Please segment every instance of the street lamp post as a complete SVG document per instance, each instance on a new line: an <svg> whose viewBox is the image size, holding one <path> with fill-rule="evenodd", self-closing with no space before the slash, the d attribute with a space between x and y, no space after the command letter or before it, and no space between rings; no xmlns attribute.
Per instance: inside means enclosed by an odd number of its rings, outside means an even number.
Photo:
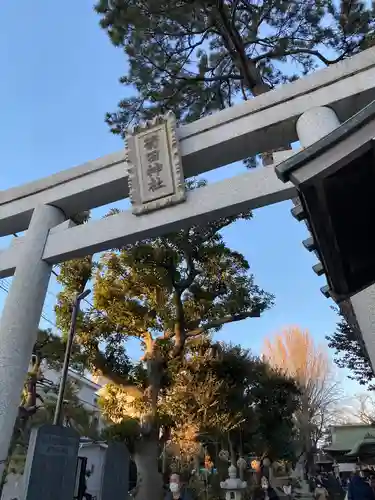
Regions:
<svg viewBox="0 0 375 500"><path fill-rule="evenodd" d="M76 296L73 306L70 329L67 341L67 344L65 352L63 367L56 407L54 416L53 425L60 425L61 421L62 409L67 378L70 360L72 347L75 333L77 318L81 301L91 293L89 289Z"/></svg>

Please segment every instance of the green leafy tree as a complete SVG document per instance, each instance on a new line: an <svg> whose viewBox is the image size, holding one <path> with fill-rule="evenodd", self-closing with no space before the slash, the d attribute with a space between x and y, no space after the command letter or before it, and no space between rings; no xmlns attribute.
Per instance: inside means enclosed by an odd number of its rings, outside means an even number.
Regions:
<svg viewBox="0 0 375 500"><path fill-rule="evenodd" d="M325 337L328 341L328 346L335 351L334 360L338 367L346 369L350 371L349 378L355 380L362 385L367 385L370 390L374 389L374 383L375 375L363 340L358 332L347 322L342 313L338 311L340 319L337 325L336 330L332 335Z"/></svg>
<svg viewBox="0 0 375 500"><path fill-rule="evenodd" d="M113 132L124 135L127 128L143 119L148 119L157 114L173 111L180 122L190 122L215 111L230 107L240 100L246 100L264 93L283 83L292 81L320 66L329 66L374 44L374 11L366 1L326 0L167 0L98 0L95 10L101 15L101 25L107 32L113 44L123 49L128 63L127 72L119 81L134 93L121 101L117 112L107 114L107 121Z"/></svg>
<svg viewBox="0 0 375 500"><path fill-rule="evenodd" d="M187 470L200 469L204 450L208 453L219 472L218 478L226 479L228 463L219 459L219 450L226 449L232 462L236 463L236 459L249 453L274 458L291 458L294 453L294 414L299 404L299 392L294 381L274 369L239 346L212 343L209 339L202 339L198 342L187 341L184 359L176 362L169 373L170 383L159 393L158 418L164 430L160 444L165 444L161 462L163 472L168 476L172 468L177 467L185 476ZM119 423L106 429L106 435L113 439L125 440L132 449L138 432L137 416L139 408L136 402L129 398L126 389L108 385L102 392L100 400L104 416Z"/></svg>
<svg viewBox="0 0 375 500"><path fill-rule="evenodd" d="M126 392L138 421L138 439L134 441L133 455L142 479L139 498L147 498L161 487L161 478L156 467L160 453L158 404L160 394L169 383L169 375L174 365L183 359L186 343L194 339L201 339L221 329L225 324L258 316L272 304L272 297L258 287L249 271L249 264L243 256L226 245L221 234L222 230L238 219L251 219L251 214L247 213L234 217L224 218L204 226L197 226L158 238L145 240L102 255L98 262L89 257L60 265L59 281L63 286L56 308L57 323L64 332L69 326L72 297L83 290L89 281L93 289L93 305L82 311L77 324L77 341L91 371L103 375ZM137 339L144 355L138 364L131 363L126 353L126 341L130 338ZM116 392L116 386L108 389ZM125 416L120 414L118 421Z"/></svg>
<svg viewBox="0 0 375 500"><path fill-rule="evenodd" d="M174 430L195 429L197 440L208 445L213 442L220 443L221 448L228 449L232 455L232 461L236 462L238 457L249 453L276 458L285 458L293 453L293 416L299 405L299 391L294 381L241 347L223 344L218 345L205 342L190 350L183 367L174 378L173 382L165 393L162 404L162 410L171 420Z"/></svg>

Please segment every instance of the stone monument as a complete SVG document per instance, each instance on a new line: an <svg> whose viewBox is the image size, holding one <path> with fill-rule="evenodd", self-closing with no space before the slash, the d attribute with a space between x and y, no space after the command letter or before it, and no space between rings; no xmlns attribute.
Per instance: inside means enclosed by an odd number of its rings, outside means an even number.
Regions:
<svg viewBox="0 0 375 500"><path fill-rule="evenodd" d="M79 434L72 428L49 425L45 425L32 430L26 461L24 476L25 489L21 500L64 500L73 498L75 487L77 464L77 460L79 445Z"/></svg>
<svg viewBox="0 0 375 500"><path fill-rule="evenodd" d="M125 444L120 442L110 442L106 451L101 492L101 500L125 499L128 497L129 487L129 466L130 458L128 450Z"/></svg>

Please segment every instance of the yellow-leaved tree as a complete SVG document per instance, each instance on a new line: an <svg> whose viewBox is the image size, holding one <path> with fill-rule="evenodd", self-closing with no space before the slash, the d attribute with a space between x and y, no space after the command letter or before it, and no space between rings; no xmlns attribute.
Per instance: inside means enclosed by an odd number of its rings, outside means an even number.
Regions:
<svg viewBox="0 0 375 500"><path fill-rule="evenodd" d="M289 327L277 334L271 339L266 339L263 352L266 359L271 365L280 369L295 379L301 393L301 404L295 415L296 430L300 441L300 449L310 469L313 463L313 455L318 443L322 439L327 428L333 421L337 405L342 396L342 391L333 368L333 364L328 355L328 349L324 346L317 345L308 330L304 330L298 327Z"/></svg>

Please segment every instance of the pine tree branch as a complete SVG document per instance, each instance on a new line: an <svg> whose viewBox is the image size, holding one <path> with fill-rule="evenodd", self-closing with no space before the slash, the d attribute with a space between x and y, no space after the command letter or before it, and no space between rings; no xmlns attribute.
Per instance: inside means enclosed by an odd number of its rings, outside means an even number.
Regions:
<svg viewBox="0 0 375 500"><path fill-rule="evenodd" d="M234 0L232 6L231 19L231 23L234 24L235 22L237 10L239 6L240 0Z"/></svg>
<svg viewBox="0 0 375 500"><path fill-rule="evenodd" d="M244 77L240 74L233 74L219 75L210 77L206 76L202 76L194 74L184 76L169 72L165 67L158 66L157 64L148 57L143 54L141 55L158 71L165 74L173 80L178 80L188 82L204 82L208 83L215 82L227 82L231 80L243 80Z"/></svg>
<svg viewBox="0 0 375 500"><path fill-rule="evenodd" d="M276 49L259 55L259 56L253 58L253 62L257 63L264 59L273 59L282 57L295 55L302 54L307 54L315 56L319 59L327 66L338 63L345 58L348 53L348 48L339 56L335 59L331 60L327 58L317 50L302 48L293 50L282 50L280 51Z"/></svg>
<svg viewBox="0 0 375 500"><path fill-rule="evenodd" d="M272 89L265 83L253 60L247 56L243 40L235 24L231 23L228 18L226 6L222 0L218 0L217 8L219 13L219 21L221 24L220 34L231 58L236 66L240 66L240 70L247 87L255 95L259 95Z"/></svg>

